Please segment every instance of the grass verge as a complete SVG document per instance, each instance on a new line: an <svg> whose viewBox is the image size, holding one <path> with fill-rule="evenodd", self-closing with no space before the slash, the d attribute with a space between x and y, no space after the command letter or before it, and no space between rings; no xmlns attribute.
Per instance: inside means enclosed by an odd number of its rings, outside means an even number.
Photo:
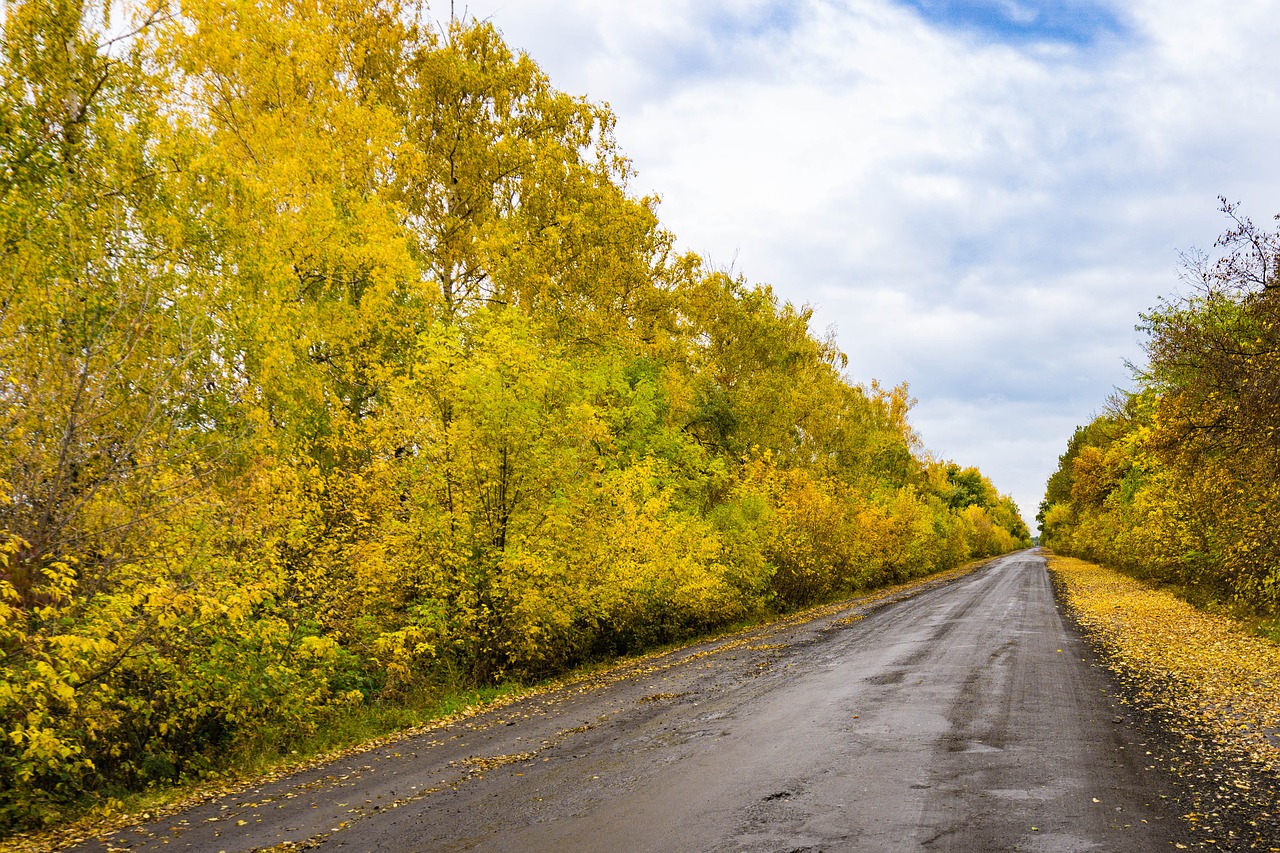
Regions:
<svg viewBox="0 0 1280 853"><path fill-rule="evenodd" d="M1280 851L1280 659L1280 647L1256 634L1254 627L1225 616L1202 612L1169 591L1153 588L1122 573L1076 559L1049 555L1049 569L1070 612L1116 677L1124 700L1151 716L1168 734L1166 754L1151 757L1177 775L1186 794L1184 817L1205 849Z"/></svg>

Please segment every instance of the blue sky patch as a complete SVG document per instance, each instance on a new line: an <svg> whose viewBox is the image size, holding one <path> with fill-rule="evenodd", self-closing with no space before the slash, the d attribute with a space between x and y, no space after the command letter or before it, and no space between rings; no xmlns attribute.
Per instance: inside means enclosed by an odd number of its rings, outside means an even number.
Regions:
<svg viewBox="0 0 1280 853"><path fill-rule="evenodd" d="M1125 24L1111 7L1095 0L974 0L897 0L915 10L927 21L946 28L969 31L991 40L1016 44L1052 42L1087 47L1101 40L1122 35L1126 29Z"/></svg>

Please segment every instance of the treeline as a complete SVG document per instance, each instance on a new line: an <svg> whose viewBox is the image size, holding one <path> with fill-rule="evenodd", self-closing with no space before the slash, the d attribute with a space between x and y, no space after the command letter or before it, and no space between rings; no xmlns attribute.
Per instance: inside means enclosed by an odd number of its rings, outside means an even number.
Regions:
<svg viewBox="0 0 1280 853"><path fill-rule="evenodd" d="M1028 534L1014 506L976 470L928 459L909 426L907 389L857 386L843 379L844 355L809 329L810 313L675 251L650 199L631 196L609 109L556 91L536 65L483 22L430 26L394 0L236 0L165 8L108 38L107 5L65 0L7 3L0 60L0 781L0 827L34 826L87 796L196 777L265 732L306 732L361 702L409 702L439 687L548 676L575 664L926 573L1023 545Z"/></svg>
<svg viewBox="0 0 1280 853"><path fill-rule="evenodd" d="M1193 287L1187 296L1164 301L1143 318L1149 364L1139 375L1138 389L1117 398L1106 413L1076 431L1050 480L1039 515L1044 543L1057 550L1182 587L1197 597L1227 603L1267 616L1280 612L1280 277L1280 234L1259 228L1224 199L1222 208L1232 225L1217 242L1218 256L1189 258L1186 279Z"/></svg>

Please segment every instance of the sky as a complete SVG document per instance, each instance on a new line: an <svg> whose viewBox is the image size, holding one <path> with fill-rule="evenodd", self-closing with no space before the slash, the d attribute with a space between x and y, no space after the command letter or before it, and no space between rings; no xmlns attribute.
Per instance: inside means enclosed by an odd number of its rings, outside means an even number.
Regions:
<svg viewBox="0 0 1280 853"><path fill-rule="evenodd" d="M659 217L685 250L773 289L782 299L814 307L814 332L834 331L853 382L908 383L916 402L911 421L934 456L978 467L1017 502L1031 527L1046 483L1074 429L1102 411L1116 389L1133 387L1132 365L1143 361L1140 313L1187 289L1179 274L1184 253L1208 251L1227 224L1217 202L1224 195L1261 224L1280 212L1280 18L1267 0L704 0L455 0L456 12L495 23L513 48L527 52L563 91L609 104L617 115L616 138L635 168L631 191L660 196Z"/></svg>

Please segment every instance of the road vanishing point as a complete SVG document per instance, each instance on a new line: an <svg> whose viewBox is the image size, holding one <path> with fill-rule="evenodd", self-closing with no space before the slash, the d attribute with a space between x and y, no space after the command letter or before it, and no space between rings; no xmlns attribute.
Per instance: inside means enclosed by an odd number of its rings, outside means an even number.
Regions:
<svg viewBox="0 0 1280 853"><path fill-rule="evenodd" d="M1007 555L957 579L927 583L894 595L850 602L649 658L212 801L154 822L79 845L76 850L234 851L311 848L362 851L1015 851L1136 853L1172 849L1183 830L1137 724L1115 697L1112 684L1056 601L1043 558L1034 550Z"/></svg>

